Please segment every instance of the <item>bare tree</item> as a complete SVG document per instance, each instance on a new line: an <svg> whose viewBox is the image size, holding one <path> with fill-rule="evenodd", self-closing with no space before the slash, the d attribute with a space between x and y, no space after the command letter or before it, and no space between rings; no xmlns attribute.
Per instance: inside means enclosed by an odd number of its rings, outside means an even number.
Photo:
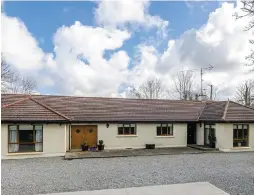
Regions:
<svg viewBox="0 0 254 195"><path fill-rule="evenodd" d="M165 89L164 91L164 87L162 83L159 79L148 79L147 81L137 88L133 87L132 87L130 91L132 96L133 96L140 99L162 99L164 95Z"/></svg>
<svg viewBox="0 0 254 195"><path fill-rule="evenodd" d="M251 19L248 25L244 30L249 30L253 28L254 26L254 0L244 0L242 1L241 1L243 5L243 8L242 6L241 10L243 13L244 14L235 13L236 19L240 19L246 17L252 18Z"/></svg>
<svg viewBox="0 0 254 195"><path fill-rule="evenodd" d="M243 5L242 9L241 7L242 14L236 13L235 12L236 19L240 19L246 17L250 18L250 22L249 23L244 29L245 31L252 30L253 30L254 24L254 0L243 0L245 1L241 1ZM251 50L249 55L246 56L246 60L248 61L246 65L250 66L254 66L254 52L253 50ZM254 40L249 40L250 44L254 44ZM254 71L254 67L253 67L252 71Z"/></svg>
<svg viewBox="0 0 254 195"><path fill-rule="evenodd" d="M22 78L21 82L22 86L21 84L21 89L22 93L27 94L31 94L35 91L37 84L35 80L31 77L24 77L26 78Z"/></svg>
<svg viewBox="0 0 254 195"><path fill-rule="evenodd" d="M195 77L193 73L194 72L188 71L182 71L176 75L173 80L174 82L174 91L176 95L176 97L180 99L181 100L190 100L194 99L194 96L196 96L194 92L195 84Z"/></svg>
<svg viewBox="0 0 254 195"><path fill-rule="evenodd" d="M13 73L8 84L7 91L5 92L11 93L28 94L32 94L35 90L37 85L35 80L31 77L22 77L19 72L14 72L16 73Z"/></svg>
<svg viewBox="0 0 254 195"><path fill-rule="evenodd" d="M1 92L4 93L15 93L30 94L34 92L36 88L36 81L31 77L22 77L18 71L15 71L11 70L11 66L6 62L3 55L2 54L1 69Z"/></svg>
<svg viewBox="0 0 254 195"><path fill-rule="evenodd" d="M2 92L6 91L7 86L10 81L11 77L12 79L13 71L12 73L11 68L9 64L7 63L6 62L3 56L2 55L1 68L1 90Z"/></svg>
<svg viewBox="0 0 254 195"><path fill-rule="evenodd" d="M220 98L220 90L217 86L209 85L210 87L209 95L205 94L205 96L207 96L206 100L207 98L207 100L218 101Z"/></svg>
<svg viewBox="0 0 254 195"><path fill-rule="evenodd" d="M254 81L252 80L247 80L249 81L245 81L238 86L236 90L235 100L240 103L247 106L250 106L254 104Z"/></svg>
<svg viewBox="0 0 254 195"><path fill-rule="evenodd" d="M213 92L212 97L211 95L211 100L217 101L220 100L220 89L219 88L215 86Z"/></svg>
<svg viewBox="0 0 254 195"><path fill-rule="evenodd" d="M12 77L11 77L7 87L7 92L10 93L21 93L21 80L20 73L18 72L16 72L12 74Z"/></svg>

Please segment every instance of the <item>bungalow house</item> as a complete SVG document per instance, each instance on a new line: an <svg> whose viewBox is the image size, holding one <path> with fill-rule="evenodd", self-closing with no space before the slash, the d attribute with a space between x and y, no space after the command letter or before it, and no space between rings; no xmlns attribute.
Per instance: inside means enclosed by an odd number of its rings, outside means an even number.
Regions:
<svg viewBox="0 0 254 195"><path fill-rule="evenodd" d="M1 147L2 159L24 158L31 157L63 156L65 152L70 150L79 149L82 140L86 140L90 147L96 147L98 140L103 140L107 149L144 148L146 144L154 144L158 147L185 147L189 144L206 145L210 145L208 137L211 133L217 137L216 148L223 150L231 150L235 148L243 147L250 150L254 150L254 109L239 104L231 101L192 101L170 100L125 99L121 98L80 97L64 96L34 95L29 96L18 94L2 94L1 99Z"/></svg>

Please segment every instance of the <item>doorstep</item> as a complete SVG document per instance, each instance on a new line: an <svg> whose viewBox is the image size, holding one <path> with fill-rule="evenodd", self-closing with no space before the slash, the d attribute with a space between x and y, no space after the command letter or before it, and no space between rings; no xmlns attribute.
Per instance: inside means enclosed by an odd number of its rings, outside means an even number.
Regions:
<svg viewBox="0 0 254 195"><path fill-rule="evenodd" d="M194 148L199 150L208 151L213 152L211 151L216 152L217 151L218 153L219 149L217 148L211 148L201 145L203 146L199 145L193 144L188 144L188 147Z"/></svg>
<svg viewBox="0 0 254 195"><path fill-rule="evenodd" d="M175 148L165 148L145 149L121 149L108 150L108 149L101 151L94 151L74 152L66 152L64 159L69 160L75 159L92 158L105 158L124 157L143 156L148 156L165 155L169 155L188 154L195 154L204 153L201 151L193 148L187 147L183 147L179 148L173 147Z"/></svg>
<svg viewBox="0 0 254 195"><path fill-rule="evenodd" d="M254 152L254 149L250 147L233 147L235 148L225 149L220 149L220 151L227 152Z"/></svg>

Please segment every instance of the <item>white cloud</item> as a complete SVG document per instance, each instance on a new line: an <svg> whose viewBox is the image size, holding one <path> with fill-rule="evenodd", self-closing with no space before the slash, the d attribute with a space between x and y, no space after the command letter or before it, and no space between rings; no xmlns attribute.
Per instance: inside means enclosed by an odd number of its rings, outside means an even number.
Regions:
<svg viewBox="0 0 254 195"><path fill-rule="evenodd" d="M42 62L44 55L43 51L38 47L38 43L36 39L30 34L23 22L14 17L9 17L4 14L3 13L1 18L2 24L2 51L4 54L7 61L12 64L19 69L37 69L42 66Z"/></svg>
<svg viewBox="0 0 254 195"><path fill-rule="evenodd" d="M123 27L127 25L132 25L136 26L136 27L140 25L144 27L150 28L154 27L158 28L157 34L166 37L167 35L168 21L162 19L158 16L153 16L148 13L148 10L150 3L148 0L136 1L138 0L132 0L104 1L106 0L98 2L98 7L95 11L95 17L98 24L103 26L116 28L117 27Z"/></svg>
<svg viewBox="0 0 254 195"><path fill-rule="evenodd" d="M245 61L245 57L253 46L248 41L252 36L252 31L244 32L243 29L247 23L247 19L237 20L232 16L235 11L239 11L239 7L235 8L233 4L225 3L219 8L209 15L209 18L207 23L199 29L191 29L185 32L179 39L173 40L169 40L167 49L163 53L159 54L155 51L151 52L147 52L148 46L142 46L140 56L141 62L134 68L134 72L139 69L139 77L135 78L139 80L134 82L139 83L140 80L144 81L150 75L161 78L169 89L172 85L172 81L170 78L182 69L197 69L196 74L197 82L195 83L200 84L200 79L198 70L201 68L206 68L210 64L214 66L214 69L210 72L206 72L204 79L204 85L211 83L219 87L223 93L221 97L225 99L229 96L233 95L236 85L242 80L250 78L254 79L254 74L248 72L248 67L244 66Z"/></svg>
<svg viewBox="0 0 254 195"><path fill-rule="evenodd" d="M64 26L57 31L54 37L54 41L56 58L55 58L57 66L55 74L58 74L60 82L65 84L61 88L66 93L93 95L109 95L115 92L119 86L126 78L128 70L129 57L123 50L113 54L109 60L104 59L103 55L106 50L114 50L119 48L123 45L124 41L130 38L130 34L128 32L115 29L108 29L97 27L93 27L85 26L78 22L75 23L75 24L69 27ZM69 79L65 79L67 75Z"/></svg>
<svg viewBox="0 0 254 195"><path fill-rule="evenodd" d="M229 96L232 96L236 86L241 80L253 77L253 73L247 74L247 68L243 64L246 56L252 46L248 41L251 36L251 32L244 32L243 27L247 22L246 20L236 21L232 15L240 7L234 8L233 4L223 3L221 8L219 8L209 15L208 22L198 29L191 29L182 34L179 39L171 40L168 41L168 46L163 52L159 53L154 45L149 45L141 44L137 46L136 59L130 59L126 51L122 49L123 44L133 35L124 28L117 28L94 27L83 25L79 22L75 22L72 26L63 26L56 31L53 41L54 47L54 53L46 54L39 48L38 43L22 22L16 18L10 17L2 14L2 46L3 52L7 53L7 61L12 64L18 69L35 76L40 87L49 87L59 94L94 96L127 96L128 86L133 85L139 85L148 78L153 77L160 78L168 89L172 86L172 76L183 69L196 69L207 67L210 63L215 67L210 73L206 73L204 77L204 85L211 83L221 88L222 93L221 97L225 99ZM125 13L112 21L110 14L115 13L122 9L122 1L116 10L111 9L113 4L105 4L101 2L98 9L102 14L108 14L104 21L99 20L99 23L121 25L119 24L134 23L144 24L148 17L153 17L149 21L156 19L148 13L147 9L148 5L148 1L139 3L137 8L131 10L131 14ZM105 59L104 55L107 50L112 53L109 59ZM128 69L129 65L134 63L136 65L130 70ZM105 11L105 5L109 6L108 8L111 12ZM197 83L199 83L199 72L196 72L197 76ZM132 6L133 2L129 2L128 6Z"/></svg>

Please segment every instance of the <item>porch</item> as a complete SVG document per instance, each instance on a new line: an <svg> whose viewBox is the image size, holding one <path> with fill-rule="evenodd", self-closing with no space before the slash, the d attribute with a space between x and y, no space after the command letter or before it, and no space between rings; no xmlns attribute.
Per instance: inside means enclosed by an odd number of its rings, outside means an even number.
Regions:
<svg viewBox="0 0 254 195"><path fill-rule="evenodd" d="M187 145L190 147L202 150L216 150L215 148L219 149L222 151L248 151L253 150L253 136L251 136L253 132L251 128L252 124L236 123L215 123L207 122L205 123L188 123L188 130Z"/></svg>

